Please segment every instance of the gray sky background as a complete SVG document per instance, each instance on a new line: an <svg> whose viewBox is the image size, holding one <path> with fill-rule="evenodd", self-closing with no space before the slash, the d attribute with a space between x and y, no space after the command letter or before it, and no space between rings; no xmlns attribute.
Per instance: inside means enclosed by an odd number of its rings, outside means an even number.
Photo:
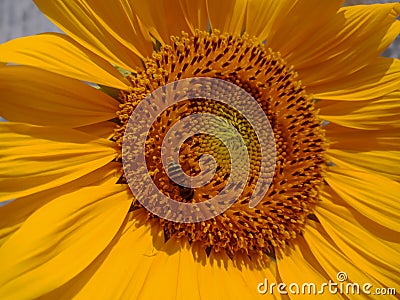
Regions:
<svg viewBox="0 0 400 300"><path fill-rule="evenodd" d="M43 32L53 31L60 32L60 30L47 19L37 8L31 0L0 0L0 43L19 37L24 36L31 35ZM396 42L385 52L385 56L396 57L400 58L400 39L398 38ZM373 3L396 2L394 1L361 0L349 0L345 2L350 5L362 3ZM47 0L51 2L56 0Z"/></svg>
<svg viewBox="0 0 400 300"><path fill-rule="evenodd" d="M31 0L0 0L0 44L8 40L23 36L31 35L42 32L52 31L56 31L60 32L60 30L47 19L39 10Z"/></svg>

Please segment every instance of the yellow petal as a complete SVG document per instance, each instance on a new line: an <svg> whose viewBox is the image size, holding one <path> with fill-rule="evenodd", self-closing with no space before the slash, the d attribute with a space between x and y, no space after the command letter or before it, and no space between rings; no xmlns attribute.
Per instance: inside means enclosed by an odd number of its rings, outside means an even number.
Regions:
<svg viewBox="0 0 400 300"><path fill-rule="evenodd" d="M62 285L78 274L91 263L103 251L120 229L131 202L124 186L116 185L103 187L88 187L73 193L64 195L50 202L34 213L24 224L0 249L0 263L2 267L2 275L0 275L0 298L5 299L5 297L16 299L36 298Z"/></svg>
<svg viewBox="0 0 400 300"><path fill-rule="evenodd" d="M364 67L372 60L377 57L394 41L400 32L400 22L396 20L400 10L400 3L388 3L386 4L366 5L343 7L337 14L331 18L326 20L326 23L313 33L306 42L299 43L297 47L286 57L289 63L294 65L297 72L302 76L302 81L307 87L311 88L315 85L323 85L340 78L347 76Z"/></svg>
<svg viewBox="0 0 400 300"><path fill-rule="evenodd" d="M81 273L66 284L46 295L45 299L118 299L139 299L135 297L139 292L143 283L147 280L147 276L150 267L155 255L164 243L164 238L162 232L158 226L153 226L149 223L145 223L147 213L144 209L140 209L130 214L120 231L104 252L99 255L96 260Z"/></svg>
<svg viewBox="0 0 400 300"><path fill-rule="evenodd" d="M251 297L251 299L272 299L266 295L257 295L257 283L267 276L270 281L275 280L268 268L264 271L249 269L250 260L242 260L240 264L241 268L235 267L229 258L211 254L210 258L206 257L204 250L199 248L197 244L190 246L186 242L172 238L165 244L161 226L157 222L151 223L145 222L147 213L142 208L133 213L120 235L98 259L76 278L48 295L48 299L86 299L94 297L98 299L183 299L219 299L223 298L234 299L238 297Z"/></svg>
<svg viewBox="0 0 400 300"><path fill-rule="evenodd" d="M142 284L139 292L137 296L129 295L131 298L144 299L149 299L153 297L156 299L198 299L200 298L200 289L199 291L196 275L196 263L190 250L181 248L181 243L174 238L171 238L154 257L150 266L149 267L146 279Z"/></svg>
<svg viewBox="0 0 400 300"><path fill-rule="evenodd" d="M157 0L149 2L150 1L132 0L131 4L134 12L143 23L146 29L159 41L164 44L170 42L170 37L179 35L180 37L182 31L189 33L193 33L195 28L196 22L198 26L200 21L203 27L206 14L203 0L197 1L190 1L178 0ZM205 30L205 27L201 29Z"/></svg>
<svg viewBox="0 0 400 300"><path fill-rule="evenodd" d="M204 258L206 263L202 263L198 270L197 277L199 281L199 292L207 298L210 299L233 299L237 298L241 299L245 298L254 299L261 299L265 298L269 299L273 299L275 296L259 294L257 290L258 285L266 278L271 282L276 282L276 279L269 270L269 267L266 267L258 269L250 259L246 259L243 255L241 260L238 256L235 263L225 254L211 252L209 259ZM207 291L206 286L211 286ZM269 264L275 265L275 263L270 262ZM236 262L240 265L235 265Z"/></svg>
<svg viewBox="0 0 400 300"><path fill-rule="evenodd" d="M325 103L320 106L319 118L344 126L359 129L373 130L380 129L387 127L400 127L400 122L397 121L400 119L400 92L398 90L394 92L377 99L366 101L320 101Z"/></svg>
<svg viewBox="0 0 400 300"><path fill-rule="evenodd" d="M119 163L113 162L80 178L67 183L61 186L16 199L4 206L0 207L0 246L16 231L20 228L28 217L43 206L54 199L59 197L64 194L74 192L82 188L89 186L107 184L111 179L111 184L117 183L118 177L117 170L121 167Z"/></svg>
<svg viewBox="0 0 400 300"><path fill-rule="evenodd" d="M327 273L333 282L340 284L341 280L338 280L338 274L345 272L349 280L345 281L342 281L344 286L343 291L346 291L346 288L351 292L347 295L358 295L356 292L353 294L352 286L346 284L351 283L358 283L360 294L362 293L363 284L368 283L372 285L376 288L382 286L381 284L360 270L360 268L351 261L351 258L346 257L336 246L329 236L324 230L320 224L310 220L305 230L304 238L312 253ZM325 293L328 293L328 288L325 286Z"/></svg>
<svg viewBox="0 0 400 300"><path fill-rule="evenodd" d="M155 256L146 278L137 297L139 299L161 298L174 300L175 299L231 299L237 298L263 299L263 295L257 294L257 285L267 276L271 281L275 281L268 268L261 270L257 270L248 259L237 261L237 265L225 254L212 252L208 258L204 250L197 245L189 245L188 243L174 238L171 238ZM125 295L133 298L133 295ZM159 289L155 288L157 285Z"/></svg>
<svg viewBox="0 0 400 300"><path fill-rule="evenodd" d="M115 118L116 113L119 109L118 102L112 98L90 86L74 79L72 79L46 71L26 66L12 66L0 69L0 92L2 96L2 100L0 104L0 114L9 121L18 122L24 122L39 125L43 125L69 127L74 127L83 126Z"/></svg>
<svg viewBox="0 0 400 300"><path fill-rule="evenodd" d="M82 132L70 129L57 127L41 127L3 121L0 125L0 138L2 145L0 152L1 161L0 168L0 200L6 200L18 198L24 196L62 185L73 180L81 177L109 163L115 156L114 143L88 135Z"/></svg>
<svg viewBox="0 0 400 300"><path fill-rule="evenodd" d="M250 289L249 294L252 294L251 299L285 299L284 297L282 298L277 294L275 293L271 295L268 290L265 294L259 292L258 289L262 290L263 286L260 286L261 283L265 284L265 278L270 283L275 282L279 282L279 278L276 261L270 260L263 262L261 266L255 266L252 262L251 258L245 255L236 255L235 260L235 265L238 270L242 276L245 285ZM230 290L231 286L228 281L226 288ZM232 299L238 294L235 290Z"/></svg>
<svg viewBox="0 0 400 300"><path fill-rule="evenodd" d="M190 27L192 31L196 29L202 30L206 30L207 28L208 17L207 13L206 4L204 0L199 1L185 0L180 0L180 2L186 21Z"/></svg>
<svg viewBox="0 0 400 300"><path fill-rule="evenodd" d="M321 194L321 200L326 202L326 203L335 205L342 208L346 212L353 218L358 221L354 224L359 224L364 230L371 233L379 242L384 244L400 253L400 240L398 234L398 230L393 230L386 227L381 224L376 222L369 218L364 214L363 209L358 210L348 203L337 194L335 190L328 185L326 185L323 190Z"/></svg>
<svg viewBox="0 0 400 300"><path fill-rule="evenodd" d="M68 36L56 33L43 34L15 39L0 45L0 60L8 62L36 67L66 76L89 82L101 84L120 89L127 89L129 82L113 67L106 61L85 48L73 40Z"/></svg>
<svg viewBox="0 0 400 300"><path fill-rule="evenodd" d="M287 12L293 4L293 1L285 1L263 0L248 0L246 16L246 25L245 23L246 32L251 36L256 37L257 42L261 43L265 40L268 40L268 38L272 33L272 27L274 26L276 31L284 22L285 18L280 17L282 13Z"/></svg>
<svg viewBox="0 0 400 300"><path fill-rule="evenodd" d="M380 150L393 150L398 151L400 144L400 131L396 128L370 131L348 128L331 123L324 127L328 139L330 143L330 148L345 150L363 151Z"/></svg>
<svg viewBox="0 0 400 300"><path fill-rule="evenodd" d="M116 127L116 124L112 122L106 121L107 122L102 122L98 123L75 128L75 129L86 133L92 135L106 139L110 139L112 136Z"/></svg>
<svg viewBox="0 0 400 300"><path fill-rule="evenodd" d="M324 194L320 203L316 208L316 214L323 227L335 243L347 257L351 258L354 264L359 267L362 271L373 277L382 284L389 287L395 287L400 285L400 266L398 258L400 254L399 247L392 247L391 244L396 245L400 243L398 232L391 231L382 226L370 224L374 222L364 220L353 214L353 212L344 206L335 204L333 196Z"/></svg>
<svg viewBox="0 0 400 300"><path fill-rule="evenodd" d="M241 34L244 28L245 24L245 17L247 4L247 0L221 0L217 1L211 0L206 0L208 14L211 26L212 29L216 29L222 32L227 32L233 34Z"/></svg>
<svg viewBox="0 0 400 300"><path fill-rule="evenodd" d="M400 231L400 226L399 222L400 216L400 211L398 203L398 198L400 194L400 184L385 177L370 173L337 167L330 167L326 175L325 180L340 197L351 206L379 224L396 231Z"/></svg>
<svg viewBox="0 0 400 300"><path fill-rule="evenodd" d="M56 25L80 44L113 64L128 70L133 70L137 66L141 66L140 57L146 57L152 53L152 43L149 35L142 30L136 18L132 15L129 4L126 1L113 3L111 8L109 1L103 0L88 0L70 1L66 0L58 1L35 0L36 4L43 13Z"/></svg>
<svg viewBox="0 0 400 300"><path fill-rule="evenodd" d="M325 100L346 100L350 101L357 100L368 100L378 98L397 90L400 85L400 60L387 58L378 58L362 69L347 76L342 77L337 76L335 81L320 85L310 85L310 83L304 82L307 86L308 92L314 94L315 98ZM320 74L317 75L322 78L324 75L325 70L321 69Z"/></svg>
<svg viewBox="0 0 400 300"><path fill-rule="evenodd" d="M279 273L283 283L287 285L286 290L288 292L290 299L320 299L320 295L318 293L322 284L328 282L329 277L317 262L310 252L308 248L304 246L304 242L300 241L303 245L301 248L297 242L292 247L288 248L284 251L277 251L277 262ZM291 283L297 283L299 287L299 293L296 294L296 286L290 287ZM333 295L332 293L332 299L342 299L338 294Z"/></svg>
<svg viewBox="0 0 400 300"><path fill-rule="evenodd" d="M283 3L274 23L271 28L271 32L266 37L267 42L266 46L271 48L275 51L279 51L286 59L292 52L295 53L304 43L313 43L313 37L328 20L334 17L337 11L341 6L343 2L342 0L323 1L317 0L283 0L288 4Z"/></svg>
<svg viewBox="0 0 400 300"><path fill-rule="evenodd" d="M370 172L398 181L400 180L400 174L398 166L400 165L400 151L356 151L346 150L344 151L336 149L327 149L327 156L329 160L335 164L335 165L345 169L352 169Z"/></svg>

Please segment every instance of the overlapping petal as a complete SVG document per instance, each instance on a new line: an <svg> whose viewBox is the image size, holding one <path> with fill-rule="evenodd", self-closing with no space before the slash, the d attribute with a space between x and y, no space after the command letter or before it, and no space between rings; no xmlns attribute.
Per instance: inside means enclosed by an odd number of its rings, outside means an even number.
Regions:
<svg viewBox="0 0 400 300"><path fill-rule="evenodd" d="M366 101L321 101L316 105L320 109L319 118L344 126L358 129L369 130L373 130L389 128L393 127L396 128L400 127L399 118L400 120L400 91L397 90L380 98Z"/></svg>
<svg viewBox="0 0 400 300"><path fill-rule="evenodd" d="M283 56L285 58L289 57L291 53L295 52L307 42L308 44L313 43L313 35L330 19L334 17L337 11L341 6L343 2L342 0L325 1L313 0L299 0L291 1L285 0L279 7L274 23L271 26L271 30L265 35L266 46L271 48L275 51L279 51Z"/></svg>
<svg viewBox="0 0 400 300"><path fill-rule="evenodd" d="M0 138L2 142L2 149L0 149L0 200L6 200L13 199L56 187L81 177L105 165L115 158L115 150L112 142L86 134L76 130L58 127L42 127L18 123L4 122L0 124Z"/></svg>
<svg viewBox="0 0 400 300"><path fill-rule="evenodd" d="M2 96L2 100L0 104L0 114L9 121L29 123L35 125L69 127L69 128L84 126L104 121L115 118L115 113L118 109L118 102L112 98L90 86L77 80L68 78L40 69L24 66L10 66L0 69L0 92Z"/></svg>
<svg viewBox="0 0 400 300"><path fill-rule="evenodd" d="M77 130L82 131L88 134L92 135L106 139L110 139L112 136L116 127L116 124L110 121L104 121L106 122L102 122L84 126L74 128Z"/></svg>
<svg viewBox="0 0 400 300"><path fill-rule="evenodd" d="M124 90L128 88L129 83L116 69L105 60L88 50L68 36L62 34L52 33L38 35L19 38L0 45L0 61L8 62L40 68L46 70L62 75L89 82L101 84Z"/></svg>
<svg viewBox="0 0 400 300"><path fill-rule="evenodd" d="M210 23L212 29L216 29L222 32L228 32L234 34L240 34L243 32L245 24L245 17L247 4L247 0L219 0L221 1L206 0L207 8L208 15Z"/></svg>
<svg viewBox="0 0 400 300"><path fill-rule="evenodd" d="M142 209L129 214L126 219L124 225L114 239L104 251L80 274L65 284L47 294L43 299L86 299L95 296L100 299L115 298L121 298L125 296L130 299L132 295L137 295L146 276L153 258L164 242L162 232L156 224L145 224L146 216L146 212ZM135 284L128 284L133 281Z"/></svg>
<svg viewBox="0 0 400 300"><path fill-rule="evenodd" d="M387 151L391 150L398 151L400 144L400 132L397 128L393 128L370 131L349 128L330 123L323 128L325 128L327 137L330 144L328 149L339 149L345 151L355 151L359 152L378 151L380 150Z"/></svg>
<svg viewBox="0 0 400 300"><path fill-rule="evenodd" d="M116 170L118 167L118 163L110 163L82 177L55 188L51 188L37 193L32 194L16 199L4 206L0 207L0 246L16 231L20 228L30 215L54 199L59 197L67 193L75 192L84 187L101 185L109 183L110 184L114 184L118 179Z"/></svg>
<svg viewBox="0 0 400 300"><path fill-rule="evenodd" d="M329 276L325 272L310 253L310 250L306 247L301 247L296 243L290 249L289 247L284 251L279 251L277 254L277 263L279 271L279 274L283 282L287 284L294 283L298 283L300 289L305 288L304 293L302 289L296 294L297 290L290 294L290 299L318 299L319 295L317 294L318 288L329 280ZM332 295L332 299L342 299L339 295ZM311 285L302 285L305 283L310 283Z"/></svg>
<svg viewBox="0 0 400 300"><path fill-rule="evenodd" d="M205 8L205 2L202 0L198 1L178 0L162 0L150 1L132 0L131 5L135 13L143 23L151 35L163 44L169 43L171 36L180 36L182 32L193 33L195 29L206 30L207 16Z"/></svg>
<svg viewBox="0 0 400 300"><path fill-rule="evenodd" d="M327 149L327 158L336 165L345 169L359 170L376 174L398 181L400 180L399 168L400 162L400 151L393 151L389 150L385 151L376 151L372 150L368 151L359 151L332 149Z"/></svg>
<svg viewBox="0 0 400 300"><path fill-rule="evenodd" d="M268 39L269 35L271 35L273 28L276 30L281 26L285 25L285 18L280 16L281 14L288 11L293 4L293 1L284 1L262 0L247 0L247 7L245 25L246 32L251 36L256 37L258 43L260 43Z"/></svg>
<svg viewBox="0 0 400 300"><path fill-rule="evenodd" d="M354 264L358 266L362 271L368 274L385 286L396 287L400 286L400 266L398 258L400 253L399 244L399 236L397 232L385 229L386 228L375 224L371 220L367 221L361 218L357 218L351 210L342 205L338 204L340 200L334 200L338 197L331 194L323 194L321 204L316 207L316 214L324 229L335 243L347 257L350 257Z"/></svg>
<svg viewBox="0 0 400 300"><path fill-rule="evenodd" d="M151 39L147 32L143 28L134 14L128 1L123 1L115 2L110 8L110 2L105 0L52 1L42 0L35 0L36 4L43 13L53 21L56 25L80 44L113 64L128 70L134 70L136 66L142 66L140 58L142 58L150 55L153 49Z"/></svg>
<svg viewBox="0 0 400 300"><path fill-rule="evenodd" d="M400 193L400 183L391 180L385 177L372 174L368 172L356 171L349 169L336 167L332 167L327 174L325 179L330 186L344 201L357 210L365 215L372 220L395 231L400 231L400 226L398 221L400 218L400 210L398 204L398 196Z"/></svg>
<svg viewBox="0 0 400 300"><path fill-rule="evenodd" d="M0 295L1 299L10 298L19 299L36 298L62 285L78 274L92 262L106 247L120 229L131 202L124 186L87 187L70 194L66 194L53 200L31 215L21 228L0 247L0 262L1 266L0 283ZM55 270L62 270L62 272L55 272Z"/></svg>
<svg viewBox="0 0 400 300"><path fill-rule="evenodd" d="M195 1L195 2L191 0L180 0L180 2L185 18L186 21L189 25L192 31L193 30L197 29L202 30L206 30L207 28L208 18L205 1Z"/></svg>
<svg viewBox="0 0 400 300"><path fill-rule="evenodd" d="M212 254L210 260L205 255L204 249L200 249L195 245L191 247L183 241L172 239L165 243L161 228L155 223L144 223L146 212L142 209L133 213L120 235L103 254L79 276L59 289L49 294L47 298L67 299L73 297L84 299L97 295L101 298L121 298L148 299L161 297L165 299L220 299L222 295L234 297L240 294L247 295L252 295L253 299L274 299L274 296L257 294L257 284L266 277L273 281L275 280L268 268L263 270L251 270L249 266L249 260L243 259L240 267L236 266L227 258L221 257L217 254Z"/></svg>
<svg viewBox="0 0 400 300"><path fill-rule="evenodd" d="M348 101L369 100L378 98L397 90L400 85L400 60L387 58L377 58L365 67L355 72L348 76L336 76L334 81L333 81L328 84L313 84L311 85L304 81L307 87L308 92L312 93L317 99L326 100L344 100Z"/></svg>
<svg viewBox="0 0 400 300"><path fill-rule="evenodd" d="M324 230L320 224L312 221L310 221L307 227L304 235L304 239L311 251L313 256L315 256L319 263L328 274L332 281L333 282L339 283L337 276L340 273L346 273L349 281L342 283L347 287L347 283L354 283L358 284L358 288L356 287L353 288L349 286L347 295L359 295L363 293L362 286L366 283L368 283L375 287L382 287L381 284L360 270L358 266L352 262L350 258L346 257L335 245L329 236ZM364 294L363 296L369 299L373 299L374 295L368 296ZM328 294L328 288L325 286L324 294ZM305 247L305 245L301 243L300 247Z"/></svg>
<svg viewBox="0 0 400 300"><path fill-rule="evenodd" d="M371 62L391 44L400 33L400 22L396 20L400 12L400 3L388 3L384 4L345 7L339 10L337 14L327 18L321 26L306 38L305 38L289 53L285 57L289 63L294 65L301 76L304 84L310 88L315 86L328 88L332 87L329 83L334 82L339 78L348 76L366 66ZM320 2L322 6L323 1Z"/></svg>

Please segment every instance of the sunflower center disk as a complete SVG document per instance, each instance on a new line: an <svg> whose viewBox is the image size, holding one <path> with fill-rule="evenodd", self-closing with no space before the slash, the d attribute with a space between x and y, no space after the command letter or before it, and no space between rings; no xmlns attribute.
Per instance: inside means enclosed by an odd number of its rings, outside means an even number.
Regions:
<svg viewBox="0 0 400 300"><path fill-rule="evenodd" d="M192 38L185 34L181 37L172 37L171 45L165 45L149 59L145 59L145 69L136 71L129 76L133 88L128 92L121 92L121 109L118 113L120 124L114 133L114 140L120 145L121 155L125 155L123 182L129 181L134 164L127 167L126 159L142 151L148 173L156 187L163 195L180 203L200 204L214 198L229 185L234 164L247 172L246 179L240 186L230 186L238 195L228 209L210 218L204 218L196 222L171 222L180 213L171 211L171 218L161 218L149 211L148 217L162 224L166 238L174 237L187 239L192 243L199 243L205 250L223 251L232 257L236 254L271 255L276 247L283 247L300 233L318 200L318 194L322 184L324 136L320 123L315 116L313 99L306 94L300 82L295 80L297 75L273 50L257 44L247 36L233 36L213 31L215 33L197 32ZM274 139L274 147L264 151L265 141L260 139L260 135L250 118L238 109L220 101L215 101L215 97L196 97L173 104L154 117L154 121L146 132L140 132L139 125L132 129L129 118L144 101L152 92L173 82L200 77L224 81L245 91L254 98L269 122L270 127L266 129ZM183 140L176 148L177 161L163 161L163 143L171 129L190 116L200 114L214 115L221 121L216 127L218 134L208 134L202 131L204 123L192 121L192 125L199 133ZM187 178L195 177L205 170L203 163L212 157L214 169L208 181L200 187L186 184ZM238 134L245 147L248 160L236 162L228 141L236 140ZM224 97L237 97L234 86L231 90L221 89L221 85L209 86L210 90ZM145 134L143 147L133 147L125 140ZM147 108L141 113L151 118L163 101L159 105L154 101L155 109ZM264 178L267 186L263 194L257 190L257 183ZM262 195L255 207L250 206L255 192ZM140 200L133 203L138 208L143 207Z"/></svg>

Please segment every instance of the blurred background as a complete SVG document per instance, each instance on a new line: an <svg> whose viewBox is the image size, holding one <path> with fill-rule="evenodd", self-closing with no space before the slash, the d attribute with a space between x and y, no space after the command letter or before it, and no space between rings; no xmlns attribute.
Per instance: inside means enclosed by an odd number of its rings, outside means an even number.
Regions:
<svg viewBox="0 0 400 300"><path fill-rule="evenodd" d="M42 32L60 32L60 30L43 16L31 0L0 0L0 44L14 38L30 35ZM398 38L394 44L383 54L386 56L400 58L400 39ZM376 3L397 2L395 1L357 0L348 0L345 5L366 4ZM47 0L51 2L55 0Z"/></svg>
<svg viewBox="0 0 400 300"><path fill-rule="evenodd" d="M8 40L18 37L36 34L37 33L51 31L56 31L60 32L60 30L47 19L36 7L32 0L0 0L0 44Z"/></svg>

